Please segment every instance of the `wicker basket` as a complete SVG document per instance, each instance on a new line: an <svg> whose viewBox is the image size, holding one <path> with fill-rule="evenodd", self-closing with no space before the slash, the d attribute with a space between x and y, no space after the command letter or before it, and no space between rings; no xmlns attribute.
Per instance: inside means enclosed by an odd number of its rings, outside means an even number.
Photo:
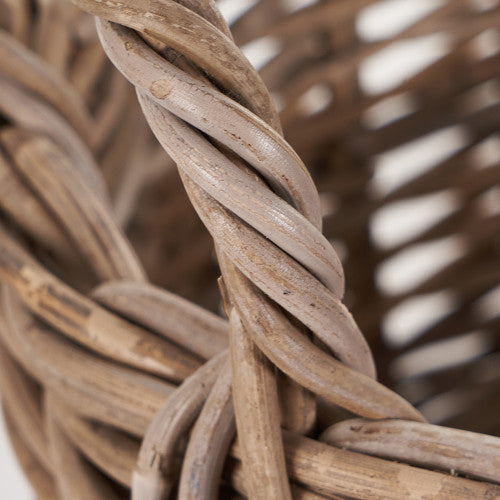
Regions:
<svg viewBox="0 0 500 500"><path fill-rule="evenodd" d="M3 409L14 450L40 499L97 499L300 498L421 499L500 498L500 355L499 351L500 155L500 6L498 1L451 0L419 2L411 21L390 28L390 9L416 9L412 1L339 0L308 2L261 0L236 6L230 30L213 0L74 0L76 8L66 0L0 0L0 263L0 372ZM266 56L257 72L240 49Z"/></svg>

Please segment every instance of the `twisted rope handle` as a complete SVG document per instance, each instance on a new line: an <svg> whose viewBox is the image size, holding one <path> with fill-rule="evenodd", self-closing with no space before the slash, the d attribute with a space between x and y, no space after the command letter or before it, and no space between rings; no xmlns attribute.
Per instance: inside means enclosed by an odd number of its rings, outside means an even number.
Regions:
<svg viewBox="0 0 500 500"><path fill-rule="evenodd" d="M158 140L176 162L191 201L215 240L224 281L225 305L230 320L234 405L244 467L249 475L249 491L255 496L289 498L290 494L281 439L277 381L267 357L295 381L329 401L368 418L396 417L421 420L419 413L398 396L375 382L374 364L366 342L341 300L345 288L341 263L327 240L322 236L319 198L306 168L281 135L278 118L265 86L230 38L229 30L212 5L195 2L99 2L83 0L76 4L98 17L97 28L105 51L117 68L135 85L143 111ZM180 483L181 496L188 498L213 491L218 482L214 467L193 467L197 463L221 464L228 447L215 451L207 447L207 435L231 436L231 405L217 406L217 401L228 399L219 392L227 389L227 368L221 368L220 382L215 382L198 422L189 443ZM156 460L157 454L169 456L172 444L167 438L158 446L158 428L166 429L168 420L158 416L143 444L134 489L137 498L154 490L159 497L165 492L158 473L168 460ZM305 331L310 330L342 363L315 345ZM151 42L161 55L146 43Z"/></svg>

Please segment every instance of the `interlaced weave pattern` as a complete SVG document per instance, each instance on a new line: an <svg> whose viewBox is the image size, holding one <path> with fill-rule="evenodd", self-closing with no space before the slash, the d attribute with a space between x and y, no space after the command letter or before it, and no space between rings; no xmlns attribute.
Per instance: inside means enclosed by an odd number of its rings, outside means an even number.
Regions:
<svg viewBox="0 0 500 500"><path fill-rule="evenodd" d="M372 0L318 1L301 8L276 0L256 1L229 27L212 0L73 0L79 10L64 0L24 2L0 0L3 30L0 36L0 176L1 382L4 413L15 450L40 498L241 498L495 498L500 495L499 387L498 354L498 252L499 108L498 75L500 8L495 2L444 1L395 34L370 41L360 35L359 20L380 3ZM392 46L435 34L444 38L441 55L413 75L381 90L362 86L365 65ZM387 209L407 204L414 212L419 201L432 195L453 199L453 208L426 226L387 244L377 239L376 225ZM380 159L395 154L401 164L420 152L400 152L450 129L462 139L459 145L395 187L381 188ZM413 302L447 294L454 307L419 327L405 319L405 339L391 346L391 320ZM384 286L384 269L411 250L421 256L414 265L423 279L399 287ZM425 276L423 246L454 240L456 256ZM276 48L259 74L238 48L261 42ZM219 288L226 319L213 313L218 304L215 257L220 268ZM460 360L429 357L462 345ZM182 188L212 238L214 247L183 197ZM168 154L164 156L149 130Z"/></svg>

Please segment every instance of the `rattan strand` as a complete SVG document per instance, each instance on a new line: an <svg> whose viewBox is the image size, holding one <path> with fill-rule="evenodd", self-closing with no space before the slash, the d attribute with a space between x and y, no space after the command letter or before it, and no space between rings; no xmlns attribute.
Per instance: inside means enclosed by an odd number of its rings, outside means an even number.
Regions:
<svg viewBox="0 0 500 500"><path fill-rule="evenodd" d="M0 36L0 179L1 378L3 407L10 436L22 466L40 498L223 498L494 498L500 495L498 423L498 318L478 315L476 304L498 285L498 214L485 211L483 198L499 181L498 154L492 165L478 170L476 148L498 132L498 103L476 104L470 93L498 77L497 52L481 57L474 48L479 36L500 26L500 7L448 1L390 38L372 42L361 39L355 26L363 8L378 4L373 0L318 2L295 11L275 0L256 1L229 29L214 2L159 0L122 1L74 0L78 7L95 16L100 43L91 18L63 0L28 2L0 1L2 32ZM370 192L375 157L451 125L467 128L467 143L433 167L383 196ZM446 55L390 90L373 95L361 88L359 74L362 62L397 42L441 32L450 37ZM379 248L370 236L372 215L391 204L450 189L460 200L459 208L423 232L389 248ZM386 294L375 285L380 266L406 249L459 234L467 250L444 269L407 290ZM453 290L461 305L401 348L391 349L384 343L382 321L407 299L443 290ZM389 369L420 347L475 331L488 332L488 350L468 363L406 378ZM380 126L366 126L371 109L398 95L412 99L414 110ZM237 46L265 37L279 43L280 49L258 74ZM454 428L430 425L418 410L450 394L456 405L441 422ZM318 112L304 112L304 96L318 84L335 96ZM148 278L212 309L218 300L214 253L223 276L218 283L227 319L150 283ZM215 250L183 197L172 159L193 206L214 241ZM109 61L132 83L149 126L170 159L156 146L129 86ZM315 184L337 207L325 216ZM145 211L144 198L157 190L161 197ZM341 259L330 242L342 242L349 254ZM283 104L279 116L269 91ZM175 257L160 255L168 244Z"/></svg>

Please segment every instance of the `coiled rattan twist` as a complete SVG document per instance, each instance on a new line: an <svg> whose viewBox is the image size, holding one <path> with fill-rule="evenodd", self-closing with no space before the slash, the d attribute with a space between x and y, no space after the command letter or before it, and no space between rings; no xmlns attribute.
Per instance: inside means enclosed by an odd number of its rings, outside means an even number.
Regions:
<svg viewBox="0 0 500 500"><path fill-rule="evenodd" d="M52 477L62 498L109 498L128 494L115 485L130 487L135 498L206 498L216 496L224 478L220 495L242 494L254 498L315 498L343 496L358 498L476 498L497 496L499 444L496 438L426 424L419 412L397 394L375 381L374 363L364 338L342 300L344 285L342 264L321 231L320 200L307 169L282 136L279 119L265 85L234 43L225 23L212 2L78 0L76 5L97 16L98 34L108 57L135 86L142 109L156 137L177 164L190 200L214 239L222 276L220 285L229 322L147 283L141 264L118 227L90 151L105 150L107 143L89 129L87 142L75 110L76 94L61 104L47 92L38 97L37 106L52 105L50 115L34 106L30 121L20 111L5 113L13 125L1 132L5 171L26 206L36 204L37 220L25 216L7 197L2 205L9 227L2 230L0 269L4 286L2 294L3 383L7 414L20 455L36 463L28 467L41 495L53 498ZM320 33L332 18L346 26L337 51L353 42L352 20L364 2L321 2L280 21L285 12L273 1L259 3L235 24L236 36L245 41L254 16L268 15L253 37L275 32L287 39L293 52L309 34ZM308 85L291 80L290 97L282 115L293 139L292 122L301 122L293 101ZM427 32L441 15L472 15L475 11L450 3L410 30ZM352 71L346 70L334 94L366 106L351 85ZM297 147L315 169L315 147L325 148L320 132L302 144L297 138ZM489 25L479 14L456 36L462 44ZM286 49L268 67L266 76L277 81L288 72ZM13 94L31 88L19 68L7 75L6 86ZM153 161L154 154L140 142L142 161ZM432 470L452 470L483 481L475 481ZM80 269L90 268L101 285L89 292L95 282ZM119 109L131 106L126 93L115 101ZM422 468L371 457L365 453L417 464ZM130 215L130 198L120 214L123 224ZM315 440L323 430L321 440L360 452L347 451ZM367 137L359 139L378 148L383 141ZM64 90L65 83L51 81L48 89ZM136 143L133 136L121 141L130 151ZM14 60L20 65L22 49L14 45ZM336 163L340 149L323 156ZM115 482L100 475L80 453ZM75 245L86 263L75 261ZM367 310L367 325L373 324L373 312ZM20 243L27 243L43 266ZM144 437L139 452L136 437Z"/></svg>

